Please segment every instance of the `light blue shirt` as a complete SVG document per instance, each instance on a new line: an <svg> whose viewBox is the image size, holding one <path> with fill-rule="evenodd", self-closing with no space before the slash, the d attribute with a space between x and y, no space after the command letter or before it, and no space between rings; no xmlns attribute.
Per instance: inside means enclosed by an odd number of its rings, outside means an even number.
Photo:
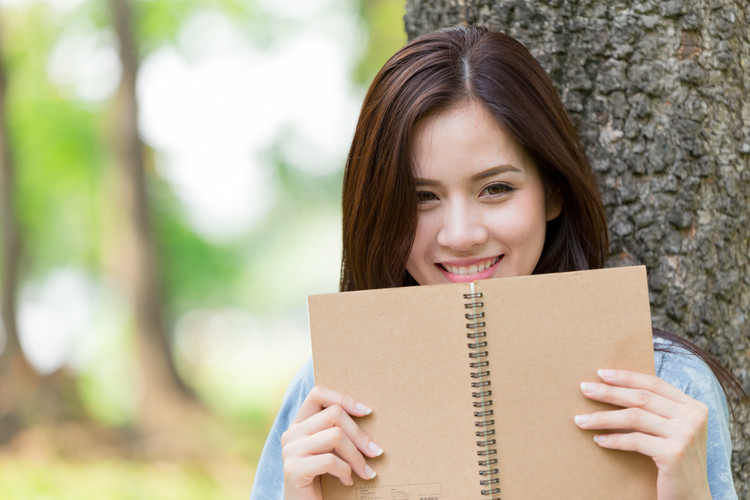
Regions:
<svg viewBox="0 0 750 500"><path fill-rule="evenodd" d="M737 500L731 469L731 440L729 431L727 403L722 388L708 366L698 357L674 345L671 352L654 351L655 367L657 376L683 391L689 396L706 404L709 410L707 449L707 474L713 500ZM265 444L258 466L251 495L251 500L280 500L284 497L283 478L283 466L280 441L281 437L295 417L302 403L314 385L312 360L308 360L292 381L287 390L285 398Z"/></svg>

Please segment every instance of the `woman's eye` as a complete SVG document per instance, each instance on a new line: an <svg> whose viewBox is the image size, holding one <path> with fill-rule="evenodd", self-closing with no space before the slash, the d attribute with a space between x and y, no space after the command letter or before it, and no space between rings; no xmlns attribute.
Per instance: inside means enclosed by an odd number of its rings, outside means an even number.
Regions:
<svg viewBox="0 0 750 500"><path fill-rule="evenodd" d="M483 193L492 196L498 195L512 191L514 191L512 187L506 184L502 183L495 183L488 186L483 189Z"/></svg>
<svg viewBox="0 0 750 500"><path fill-rule="evenodd" d="M437 196L434 193L426 191L418 191L417 194L417 199L419 203L424 203L432 201L437 200Z"/></svg>

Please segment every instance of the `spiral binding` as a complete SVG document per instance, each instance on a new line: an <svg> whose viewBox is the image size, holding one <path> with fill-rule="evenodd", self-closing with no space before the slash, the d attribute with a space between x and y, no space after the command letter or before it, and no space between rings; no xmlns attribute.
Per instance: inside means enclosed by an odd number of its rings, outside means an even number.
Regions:
<svg viewBox="0 0 750 500"><path fill-rule="evenodd" d="M500 500L499 474L496 444L494 424L494 419L488 418L494 415L489 376L490 376L487 346L483 306L482 292L474 292L474 283L471 283L471 293L462 294L465 300L464 308L470 311L465 314L465 318L469 321L466 325L470 362L469 366L475 370L470 373L473 380L470 385L476 390L472 392L474 412L477 442L477 454L480 458L477 463L481 468L479 472L481 486L490 488L481 489L481 495Z"/></svg>

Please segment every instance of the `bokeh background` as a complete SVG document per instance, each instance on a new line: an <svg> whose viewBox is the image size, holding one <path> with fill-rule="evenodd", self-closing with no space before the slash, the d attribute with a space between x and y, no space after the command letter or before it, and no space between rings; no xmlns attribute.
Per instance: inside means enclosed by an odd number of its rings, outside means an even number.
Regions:
<svg viewBox="0 0 750 500"><path fill-rule="evenodd" d="M7 227L17 228L18 252L3 244L4 305L12 295L12 315L5 306L0 341L0 499L195 499L248 498L260 449L288 382L310 353L305 296L337 291L340 260L340 185L345 158L366 86L387 57L405 42L402 0L0 0L0 62L4 79L1 112L10 175L1 178L6 205L3 236L8 243ZM122 201L122 156L118 149L123 127L121 78L127 74L119 52L125 42L138 64L134 87L145 212L151 228L153 294L149 300L162 328L148 333L166 339L167 359L138 336L139 266L130 261L133 215ZM175 367L177 383L156 381L148 363ZM129 11L132 40L122 42L117 11Z"/></svg>

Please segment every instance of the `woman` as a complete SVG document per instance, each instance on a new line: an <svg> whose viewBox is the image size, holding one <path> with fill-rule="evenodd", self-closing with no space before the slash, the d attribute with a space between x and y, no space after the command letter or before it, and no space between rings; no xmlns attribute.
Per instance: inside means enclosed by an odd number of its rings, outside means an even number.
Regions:
<svg viewBox="0 0 750 500"><path fill-rule="evenodd" d="M346 167L343 192L343 236L342 291L475 280L485 278L602 268L608 255L606 221L597 185L580 143L557 94L538 62L512 37L478 28L459 27L432 33L410 42L390 59L375 78L364 101ZM585 397L617 405L623 409L577 416L574 423L584 429L602 429L595 444L607 448L635 451L652 457L658 468L657 492L660 499L736 499L729 462L731 454L726 400L714 372L725 381L733 380L708 355L674 336L655 331L655 359L658 377L622 371L601 370L599 382L583 381L581 389ZM371 412L365 403L313 384L311 363L307 364L291 385L261 457L252 498L320 498L320 475L331 474L350 485L353 473L366 480L377 474L366 461L384 451L358 428L354 418Z"/></svg>

